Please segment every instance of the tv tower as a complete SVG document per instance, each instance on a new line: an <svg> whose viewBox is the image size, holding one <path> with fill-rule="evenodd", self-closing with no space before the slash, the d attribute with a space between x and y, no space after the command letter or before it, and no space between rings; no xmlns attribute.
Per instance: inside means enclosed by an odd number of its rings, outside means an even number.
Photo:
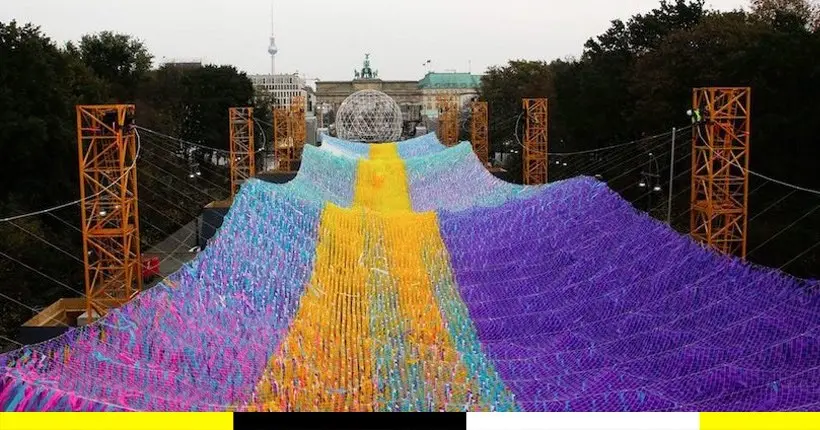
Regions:
<svg viewBox="0 0 820 430"><path fill-rule="evenodd" d="M271 71L270 69L271 76L275 75L275 55L277 54L278 50L275 42L274 29L273 3L271 0L271 35L269 41L268 53L270 54L271 58Z"/></svg>

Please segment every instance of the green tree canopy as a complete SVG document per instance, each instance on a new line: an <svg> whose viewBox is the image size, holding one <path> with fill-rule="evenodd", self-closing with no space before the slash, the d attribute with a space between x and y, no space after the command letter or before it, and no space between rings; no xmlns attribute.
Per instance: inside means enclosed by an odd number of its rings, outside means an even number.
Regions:
<svg viewBox="0 0 820 430"><path fill-rule="evenodd" d="M100 78L111 85L111 94L121 102L133 98L136 93L136 89L151 68L152 56L142 42L128 35L113 33L109 31L104 31L97 34L83 36L76 48L72 43L67 44L67 49L71 54L78 55L85 64Z"/></svg>

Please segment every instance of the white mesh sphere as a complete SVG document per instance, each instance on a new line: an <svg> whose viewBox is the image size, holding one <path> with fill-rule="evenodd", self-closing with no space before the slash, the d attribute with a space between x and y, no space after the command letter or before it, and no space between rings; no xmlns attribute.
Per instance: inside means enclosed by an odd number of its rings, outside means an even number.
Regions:
<svg viewBox="0 0 820 430"><path fill-rule="evenodd" d="M362 90L354 93L345 99L339 108L336 115L336 128L338 137L345 140L364 142L394 142L400 137L402 128L402 115L399 105L390 97L382 92L374 90Z"/></svg>

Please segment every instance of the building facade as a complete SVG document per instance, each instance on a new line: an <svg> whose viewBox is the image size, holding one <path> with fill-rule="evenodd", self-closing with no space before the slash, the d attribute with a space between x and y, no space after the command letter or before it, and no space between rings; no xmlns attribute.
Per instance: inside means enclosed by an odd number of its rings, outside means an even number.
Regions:
<svg viewBox="0 0 820 430"><path fill-rule="evenodd" d="M316 86L316 104L323 106L325 111L336 112L343 101L349 96L357 91L368 89L378 90L390 96L400 105L405 123L420 123L424 117L433 119L438 117L438 108L436 104L436 96L444 94L451 94L459 96L462 106L477 98L480 84L480 76L467 73L441 73L429 72L421 81L409 80L383 80L378 77L378 73L371 68L369 55L366 55L362 69L354 71L354 79L349 81L317 81Z"/></svg>
<svg viewBox="0 0 820 430"><path fill-rule="evenodd" d="M421 94L422 114L429 118L437 118L439 109L436 102L436 98L443 95L450 96L456 96L459 100L459 106L462 108L478 98L478 91L480 86L481 76L468 73L439 73L429 72L418 84Z"/></svg>
<svg viewBox="0 0 820 430"><path fill-rule="evenodd" d="M303 78L296 74L279 74L275 75L253 75L249 76L257 93L269 96L274 107L285 107L290 105L292 99L297 96L303 96L306 104L305 108L307 115L313 116L316 95L312 88L308 86Z"/></svg>

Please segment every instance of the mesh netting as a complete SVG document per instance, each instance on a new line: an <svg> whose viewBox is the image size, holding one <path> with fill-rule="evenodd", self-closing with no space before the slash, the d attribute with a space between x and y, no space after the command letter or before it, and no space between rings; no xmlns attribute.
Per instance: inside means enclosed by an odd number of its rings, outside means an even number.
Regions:
<svg viewBox="0 0 820 430"><path fill-rule="evenodd" d="M155 410L222 410L247 400L277 344L284 334L298 306L300 297L312 271L320 207L275 191L275 186L249 180L243 188L213 241L197 258L156 287L92 325L73 330L59 338L2 356L3 380L0 384L0 406L6 410L91 410L98 409Z"/></svg>
<svg viewBox="0 0 820 430"><path fill-rule="evenodd" d="M814 284L715 254L634 209L600 182L582 177L540 187L515 186L498 181L482 168L467 143L444 150L432 135L397 144L367 146L333 139L320 148L306 147L300 172L290 184L278 185L251 180L244 185L216 237L197 258L157 286L96 323L47 342L0 356L0 410L561 410L630 411L653 410L812 410L820 403L820 297Z"/></svg>
<svg viewBox="0 0 820 430"><path fill-rule="evenodd" d="M446 148L439 140L435 133L429 133L424 135L398 142L395 145L401 158L406 159L434 153L444 150ZM322 147L335 154L343 154L351 156L355 158L368 158L371 145L359 142L354 142L323 135L322 140Z"/></svg>
<svg viewBox="0 0 820 430"><path fill-rule="evenodd" d="M369 150L370 145L365 143L348 141L325 135L323 134L321 148L333 154L341 155L345 155L356 158L367 158L370 148Z"/></svg>
<svg viewBox="0 0 820 430"><path fill-rule="evenodd" d="M763 410L817 409L820 398L820 300L816 287L775 271L756 267L708 251L646 215L637 212L602 183L584 178L550 185L539 198L509 202L504 208L440 214L443 235L460 289L485 350L523 408L530 411Z"/></svg>
<svg viewBox="0 0 820 430"><path fill-rule="evenodd" d="M359 142L392 142L400 138L402 126L402 114L399 105L389 96L381 91L367 89L355 92L346 98L340 106L336 114L336 125L337 135L343 139Z"/></svg>
<svg viewBox="0 0 820 430"><path fill-rule="evenodd" d="M400 158L406 159L439 152L447 148L440 141L435 133L431 132L424 135L399 142L396 144Z"/></svg>
<svg viewBox="0 0 820 430"><path fill-rule="evenodd" d="M524 186L507 183L493 176L480 162L468 142L463 142L443 152L429 154L406 160L407 174L414 211L440 210L459 211L480 206L498 206L511 199L531 197L542 191L545 186Z"/></svg>

